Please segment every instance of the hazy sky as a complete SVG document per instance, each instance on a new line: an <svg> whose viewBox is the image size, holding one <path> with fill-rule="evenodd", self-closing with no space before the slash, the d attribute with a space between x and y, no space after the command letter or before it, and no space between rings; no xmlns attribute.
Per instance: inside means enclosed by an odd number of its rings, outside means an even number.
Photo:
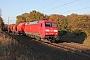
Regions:
<svg viewBox="0 0 90 60"><path fill-rule="evenodd" d="M27 13L32 12L30 11L35 10L48 15L53 14L68 15L72 13L83 14L90 14L90 0L0 0L0 8L2 11L2 17L5 23L7 23L8 21L8 16L11 21L10 22L11 23L15 23L16 17L17 16L22 14L26 12Z"/></svg>

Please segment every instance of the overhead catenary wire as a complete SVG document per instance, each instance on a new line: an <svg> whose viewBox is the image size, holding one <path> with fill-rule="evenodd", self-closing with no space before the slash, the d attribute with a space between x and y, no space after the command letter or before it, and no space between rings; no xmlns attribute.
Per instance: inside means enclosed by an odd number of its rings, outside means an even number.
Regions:
<svg viewBox="0 0 90 60"><path fill-rule="evenodd" d="M40 8L42 9L55 3L59 1L60 0L56 0L52 2Z"/></svg>
<svg viewBox="0 0 90 60"><path fill-rule="evenodd" d="M70 4L76 2L80 0L76 0L66 3L62 4L62 5L51 8L43 11L43 12L47 11L51 10L50 11L57 8ZM63 12L64 13L73 12L71 11L76 11L89 8L90 7L84 7L86 8L82 8L75 10L74 10ZM85 3L90 1L85 1L87 2L82 2ZM59 0L54 1L57 2ZM44 9L45 7L45 6L43 7ZM54 3L53 1L52 3ZM52 4L48 4L50 5ZM78 5L80 5L79 3ZM47 4L46 7L47 6L48 6ZM75 6L76 6L76 5L75 4Z"/></svg>
<svg viewBox="0 0 90 60"><path fill-rule="evenodd" d="M52 8L44 11L43 12L55 9L63 6L69 4L79 1L80 0L76 0L69 2L59 6L55 7ZM62 13L66 13L76 11L82 10L90 8L90 7L85 7L77 9L64 12ZM90 1L90 0L87 1L80 4L82 4ZM80 5L79 3L78 5ZM76 6L76 5L75 4L75 6Z"/></svg>
<svg viewBox="0 0 90 60"><path fill-rule="evenodd" d="M86 9L90 8L90 6L88 7L86 7L78 9L65 12L62 13L65 13L72 12L73 11L77 11Z"/></svg>
<svg viewBox="0 0 90 60"><path fill-rule="evenodd" d="M70 2L57 6L43 11L43 12L55 9L66 5L79 1L80 0L75 0Z"/></svg>
<svg viewBox="0 0 90 60"><path fill-rule="evenodd" d="M82 10L90 8L90 7L85 7L77 9L64 12L62 12L62 14L65 13L76 11ZM84 4L88 2L90 2L90 0L89 0L85 2L83 2L78 4L74 6L71 6L74 7L80 5L82 5L84 3ZM72 7L67 7L66 9L69 8L67 9L71 8Z"/></svg>
<svg viewBox="0 0 90 60"><path fill-rule="evenodd" d="M73 5L69 7L65 8L66 10L68 8L69 10L69 8L78 6L84 3L84 4L88 2L90 2L90 0L89 0L85 2L83 2L78 4L73 6Z"/></svg>

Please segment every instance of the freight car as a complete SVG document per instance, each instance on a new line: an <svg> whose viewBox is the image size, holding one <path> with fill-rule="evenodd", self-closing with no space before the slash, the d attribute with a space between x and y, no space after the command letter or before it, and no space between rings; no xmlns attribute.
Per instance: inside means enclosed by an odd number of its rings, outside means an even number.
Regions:
<svg viewBox="0 0 90 60"><path fill-rule="evenodd" d="M8 30L7 28L8 32L12 33L13 31L13 26L16 24L11 24L7 26Z"/></svg>
<svg viewBox="0 0 90 60"><path fill-rule="evenodd" d="M58 30L57 25L55 21L51 21L46 19L43 19L39 21L29 22L19 23L21 24L15 25L17 26L13 28L15 29L11 31L15 31L13 32L20 34L25 34L25 35L30 37L35 38L38 40L43 40L41 39L45 40L49 40L50 42L54 42L59 40L58 37ZM13 24L13 26L14 26L14 25Z"/></svg>
<svg viewBox="0 0 90 60"><path fill-rule="evenodd" d="M17 29L17 33L20 34L24 34L26 32L24 30L26 22L25 22L18 24L16 28Z"/></svg>

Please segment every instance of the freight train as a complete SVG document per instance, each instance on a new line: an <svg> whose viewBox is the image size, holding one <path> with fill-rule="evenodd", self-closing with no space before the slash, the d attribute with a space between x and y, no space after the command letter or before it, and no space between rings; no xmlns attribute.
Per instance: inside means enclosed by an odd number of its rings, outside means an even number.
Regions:
<svg viewBox="0 0 90 60"><path fill-rule="evenodd" d="M57 23L55 21L51 21L46 19L43 19L39 21L29 22L24 22L17 25L13 24L12 25L8 25L8 32L11 32L15 34L22 34L36 39L37 40L43 40L41 39L46 40L47 40L51 42L59 41L58 36L58 30Z"/></svg>

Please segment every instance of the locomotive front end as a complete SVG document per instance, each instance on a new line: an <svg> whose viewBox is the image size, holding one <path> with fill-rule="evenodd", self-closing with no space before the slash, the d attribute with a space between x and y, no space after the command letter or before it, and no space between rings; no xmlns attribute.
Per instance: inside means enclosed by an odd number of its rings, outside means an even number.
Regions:
<svg viewBox="0 0 90 60"><path fill-rule="evenodd" d="M45 22L45 38L51 41L52 42L58 41L59 40L58 37L58 30L56 22L50 21L52 22Z"/></svg>

